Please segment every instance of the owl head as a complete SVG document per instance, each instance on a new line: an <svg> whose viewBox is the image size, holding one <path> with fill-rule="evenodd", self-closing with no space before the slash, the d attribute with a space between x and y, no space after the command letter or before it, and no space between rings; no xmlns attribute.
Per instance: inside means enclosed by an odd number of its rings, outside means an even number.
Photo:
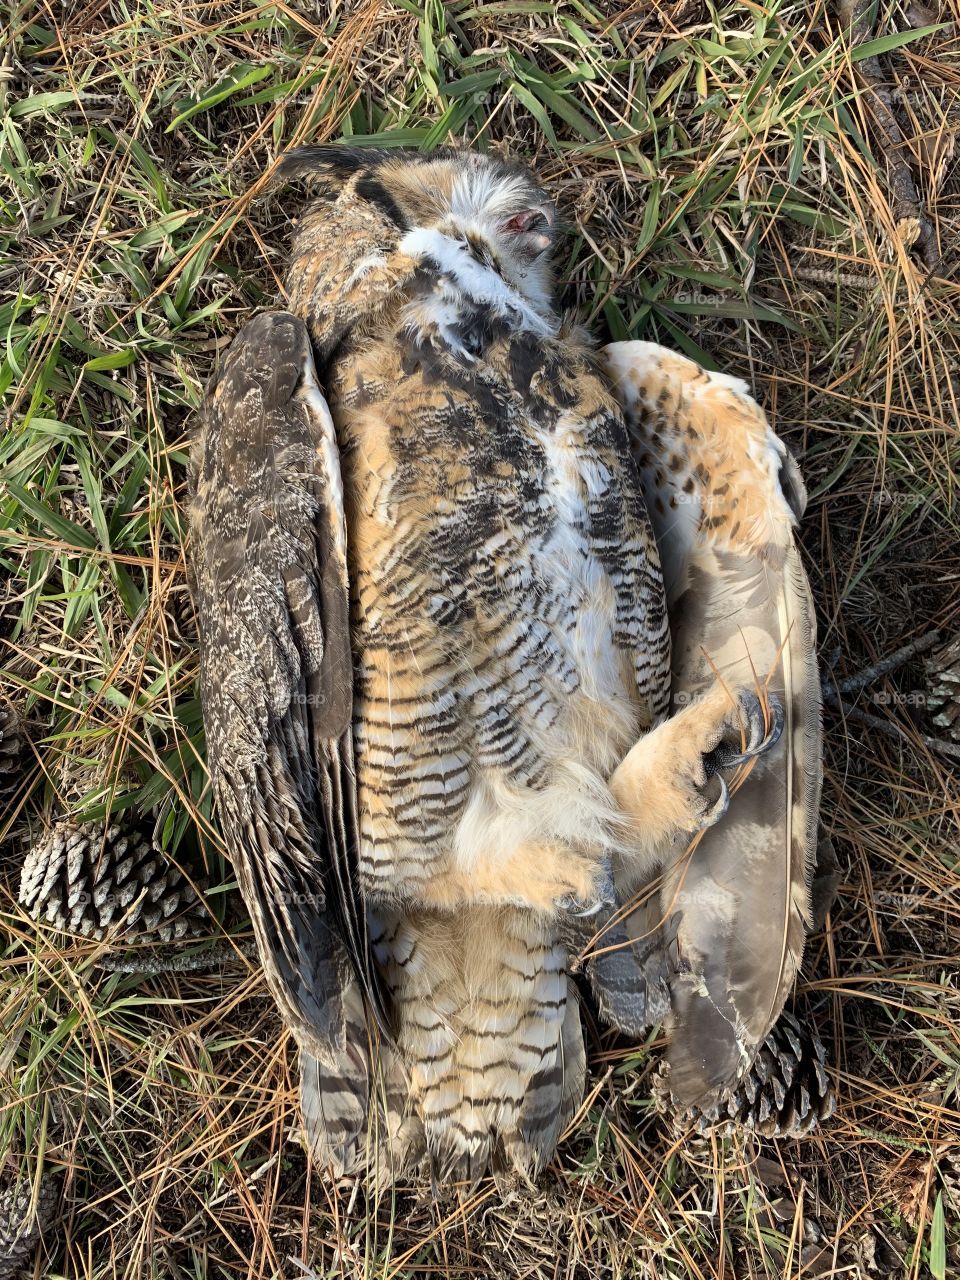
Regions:
<svg viewBox="0 0 960 1280"><path fill-rule="evenodd" d="M379 150L341 146L318 146L298 149L283 158L278 172L285 178L309 172L320 177L327 197L369 201L396 232L398 240L415 231L434 231L467 248L474 259L495 270L542 314L551 310L552 281L550 260L555 238L556 212L554 204L525 165L488 154L446 148L428 154L407 149Z"/></svg>

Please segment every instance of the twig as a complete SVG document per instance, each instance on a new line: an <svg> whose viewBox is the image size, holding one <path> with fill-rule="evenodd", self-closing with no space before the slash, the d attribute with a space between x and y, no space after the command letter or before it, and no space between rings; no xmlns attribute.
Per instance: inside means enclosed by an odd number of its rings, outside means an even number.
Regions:
<svg viewBox="0 0 960 1280"><path fill-rule="evenodd" d="M914 745L917 737L928 747L952 758L960 760L960 745L949 741L918 732L916 736L909 733L895 722L863 711L842 700L834 689L824 689L824 701L839 710L846 718L870 728L874 728L905 743Z"/></svg>
<svg viewBox="0 0 960 1280"><path fill-rule="evenodd" d="M108 953L96 962L98 967L116 972L151 975L192 971L211 970L225 967L229 961L254 958L257 954L256 944L252 941L233 944L225 943L199 952L177 951L172 955L154 954L149 951L135 950L131 953Z"/></svg>
<svg viewBox="0 0 960 1280"><path fill-rule="evenodd" d="M885 77L878 57L864 57L855 65L854 75L863 85L866 92L865 100L876 127L879 145L888 165L888 183L898 223L915 222L918 232L914 242L927 269L932 272L936 267L938 260L937 244L932 225L922 209L911 169L901 153L905 140L892 108L889 90L885 86ZM870 16L871 0L836 0L838 16L849 32L851 52L874 37L874 22Z"/></svg>
<svg viewBox="0 0 960 1280"><path fill-rule="evenodd" d="M794 268L794 274L797 278L814 283L828 285L832 287L848 288L868 292L876 288L878 283L876 275L864 275L851 272L837 271L831 268L803 267Z"/></svg>
<svg viewBox="0 0 960 1280"><path fill-rule="evenodd" d="M830 677L825 677L823 683L824 698L828 697L828 689L831 694L847 694L860 691L892 671L904 665L914 657L927 651L939 642L942 634L938 631L934 631L918 639L902 646L891 654L856 674L839 680L834 680Z"/></svg>

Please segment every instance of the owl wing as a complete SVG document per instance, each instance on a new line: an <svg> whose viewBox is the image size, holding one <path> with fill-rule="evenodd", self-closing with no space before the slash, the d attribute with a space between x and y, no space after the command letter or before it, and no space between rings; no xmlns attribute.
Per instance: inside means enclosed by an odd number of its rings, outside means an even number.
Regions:
<svg viewBox="0 0 960 1280"><path fill-rule="evenodd" d="M785 745L753 761L719 824L703 832L691 854L680 849L673 867L666 867L660 905L669 939L674 1032L669 1053L672 1088L679 1101L690 1105L733 1083L748 1065L779 1014L797 972L810 918L810 879L815 858L821 775L820 686L815 658L816 623L808 584L792 534L805 505L805 492L794 462L741 381L707 372L689 360L651 343L623 342L606 347L602 360L626 418L648 509L661 554L673 643L672 706L677 711L720 678L730 686L755 685L778 697L786 712Z"/></svg>
<svg viewBox="0 0 960 1280"><path fill-rule="evenodd" d="M192 507L192 568L200 634L202 700L211 778L224 835L253 924L266 978L303 1051L304 1110L312 1129L326 1134L318 1153L339 1167L347 1166L366 1115L369 1033L366 1009L382 1010L355 871L358 830L351 721L353 689L343 494L334 426L316 374L305 324L287 312L256 316L236 337L207 396L195 470L195 495Z"/></svg>

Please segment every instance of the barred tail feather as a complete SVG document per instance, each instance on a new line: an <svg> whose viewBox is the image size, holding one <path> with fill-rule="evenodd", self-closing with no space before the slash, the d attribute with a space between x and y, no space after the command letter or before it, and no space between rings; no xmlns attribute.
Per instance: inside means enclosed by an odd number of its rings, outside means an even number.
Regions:
<svg viewBox="0 0 960 1280"><path fill-rule="evenodd" d="M568 978L567 983L566 1006L561 1034L560 1049L563 1074L558 1132L558 1138L571 1123L583 1100L586 1078L586 1053L581 1021L579 996L573 980Z"/></svg>
<svg viewBox="0 0 960 1280"><path fill-rule="evenodd" d="M300 1054L301 1076L300 1099L306 1142L315 1162L321 1167L328 1169L337 1177L357 1172L363 1164L369 1095L369 1084L364 1057L350 1045L337 1054L317 1048L313 1054L303 1047Z"/></svg>
<svg viewBox="0 0 960 1280"><path fill-rule="evenodd" d="M377 1193L387 1189L423 1152L422 1126L410 1110L409 1083L396 1051L364 1018L365 1011L358 988L351 988L345 1001L345 1038L341 1048L301 1040L301 1107L306 1143L316 1163L337 1176L365 1171L370 1189Z"/></svg>
<svg viewBox="0 0 960 1280"><path fill-rule="evenodd" d="M474 906L461 916L396 911L391 919L384 912L374 948L399 1011L398 1043L409 1070L411 1093L423 1123L425 1143L436 1182L473 1184L490 1166L529 1174L550 1159L562 1126L580 1103L585 1075L577 1002L569 999L566 951L552 922L528 910Z"/></svg>
<svg viewBox="0 0 960 1280"><path fill-rule="evenodd" d="M655 914L651 921L649 938L630 931L630 918L620 919L621 908L617 907L606 920L598 917L570 921L565 927L564 936L571 946L571 950L584 956L584 969L600 1017L606 1024L631 1037L641 1037L653 1024L661 1019L670 1004L663 939Z"/></svg>

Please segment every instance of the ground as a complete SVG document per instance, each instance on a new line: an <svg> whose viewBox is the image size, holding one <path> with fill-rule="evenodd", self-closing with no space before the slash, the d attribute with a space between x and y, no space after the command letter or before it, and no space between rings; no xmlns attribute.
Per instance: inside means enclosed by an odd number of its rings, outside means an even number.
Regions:
<svg viewBox="0 0 960 1280"><path fill-rule="evenodd" d="M748 380L801 460L811 494L802 540L819 615L822 660L839 682L908 644L957 635L960 600L955 464L958 456L960 186L952 147L960 116L960 41L958 2L880 6L874 39L855 51L829 3L410 2L315 5L19 0L0 29L0 374L8 425L0 446L0 693L25 719L22 767L1 820L0 1184L25 1176L44 1201L46 1224L31 1274L76 1277L461 1276L575 1278L960 1274L960 914L956 766L925 703L932 682L921 654L827 706L823 823L842 865L839 900L809 950L795 1007L825 1038L840 1100L835 1118L805 1141L676 1137L650 1101L661 1038L633 1047L591 1028L588 1103L535 1194L485 1183L464 1203L440 1208L415 1188L370 1206L356 1186L333 1188L310 1176L296 1140L296 1061L248 947L249 933L209 810L182 542L189 430L218 352L253 308L276 300L297 192L263 190L277 154L297 143L351 135L425 147L455 139L529 158L558 197L567 233L558 260L559 290L600 337L657 339ZM130 811L203 889L213 915L194 950L213 953L205 968L148 974L104 968L109 946L35 928L16 901L23 854L61 814L93 816ZM927 254L887 163L865 89L870 70L881 75L933 241Z"/></svg>

